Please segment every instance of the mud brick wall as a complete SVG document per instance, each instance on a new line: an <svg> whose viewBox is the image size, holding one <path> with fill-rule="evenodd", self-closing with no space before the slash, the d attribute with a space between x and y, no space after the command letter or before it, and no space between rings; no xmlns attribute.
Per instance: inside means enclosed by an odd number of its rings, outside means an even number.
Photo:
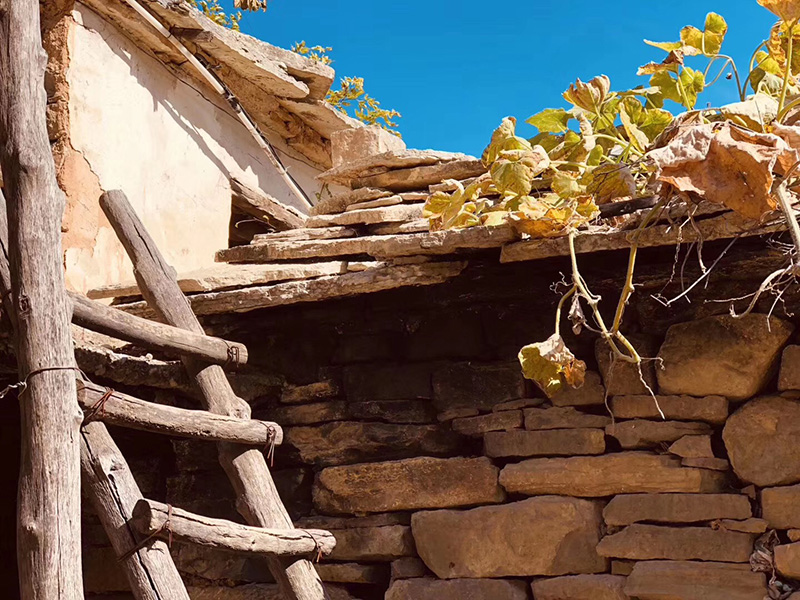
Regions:
<svg viewBox="0 0 800 600"><path fill-rule="evenodd" d="M275 455L274 477L298 526L330 529L338 540L334 553L317 567L336 598L404 600L597 600L648 599L709 600L788 598L800 585L800 333L791 310L799 298L789 291L768 320L774 298L765 299L749 317L732 319L725 303L706 301L751 293L779 259L755 241L725 258L691 300L664 307L653 295L675 296L683 288L672 272L672 251L643 253L637 291L626 320L629 335L647 361L641 375L629 365L611 362L607 348L591 332L566 336L569 347L590 366L585 386L548 399L522 378L515 356L521 346L551 336L557 295L549 288L569 268L562 260L511 266L477 261L463 277L445 285L217 318L206 323L209 330L247 343L252 359L247 369L277 382L251 400L254 416L282 423L287 438ZM238 520L230 487L209 444L177 440L150 447L151 437L114 431L141 477L145 494L206 515ZM263 561L177 545L172 551L196 599L278 598ZM584 259L583 275L612 311L626 256L612 253ZM99 534L87 541L98 565L87 562L94 593L125 592ZM137 387L138 394L191 407L191 399ZM689 263L683 279L690 283L700 272ZM708 258L720 249L708 244Z"/></svg>

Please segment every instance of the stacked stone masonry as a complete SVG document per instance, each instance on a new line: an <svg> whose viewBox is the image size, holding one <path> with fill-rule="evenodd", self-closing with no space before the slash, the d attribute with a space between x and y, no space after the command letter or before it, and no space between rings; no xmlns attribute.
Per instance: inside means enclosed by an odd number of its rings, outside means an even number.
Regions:
<svg viewBox="0 0 800 600"><path fill-rule="evenodd" d="M304 343L296 331L297 348L283 356L270 330L289 313L261 325L217 323L252 348L266 347L259 369L282 376L249 397L254 416L282 422L286 441L276 452L275 479L298 527L328 529L337 537L336 550L317 567L336 598L404 600L756 600L787 597L800 586L800 353L791 321L756 313L738 320L726 315L705 316L663 326L663 333L638 337L650 357L658 358L642 376L607 360L605 347L586 339L575 351L591 366L584 387L548 399L523 379L511 352L518 346L512 330L498 330L497 322L477 332L461 319L433 310L366 313L358 326L360 302L330 310L319 308L291 309L309 318L309 328L330 328L331 334ZM210 516L239 519L213 452L197 442L171 442L174 465L154 465L144 449L141 468L155 479L146 494ZM274 586L262 561L177 545L172 549L180 569L198 598L273 598ZM113 560L98 546L91 573L96 592L114 593ZM159 392L161 401L190 404L186 397ZM763 556L775 562L776 580L763 565Z"/></svg>

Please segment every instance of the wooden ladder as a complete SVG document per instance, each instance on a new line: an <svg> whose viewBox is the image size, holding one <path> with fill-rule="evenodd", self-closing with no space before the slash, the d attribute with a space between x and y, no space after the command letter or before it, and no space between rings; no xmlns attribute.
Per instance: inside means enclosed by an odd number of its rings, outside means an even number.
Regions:
<svg viewBox="0 0 800 600"><path fill-rule="evenodd" d="M250 419L250 406L234 394L222 365L242 364L248 357L244 345L206 336L186 297L179 288L174 270L167 264L122 191L110 191L101 196L101 206L133 263L135 277L144 298L166 325L130 315L71 293L74 310L73 322L87 328L153 349L178 354L201 393L205 410L186 410L148 402L78 379L78 399L86 417L82 431L81 460L83 484L99 516L137 600L186 600L190 599L164 539L205 545L236 552L250 552L265 556L285 600L324 600L328 597L310 559L331 553L336 542L327 531L295 529L272 479L261 446L272 449L284 439L279 424ZM143 498L126 461L107 430L105 423L158 433L217 442L220 462L237 492L237 508L249 525L205 517ZM8 225L4 198L0 195L0 283L7 312L14 318L8 298Z"/></svg>

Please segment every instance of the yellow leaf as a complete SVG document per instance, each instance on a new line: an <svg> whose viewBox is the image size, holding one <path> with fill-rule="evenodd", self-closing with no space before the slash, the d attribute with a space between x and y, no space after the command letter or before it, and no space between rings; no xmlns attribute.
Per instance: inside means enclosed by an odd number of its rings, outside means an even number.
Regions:
<svg viewBox="0 0 800 600"><path fill-rule="evenodd" d="M502 151L490 167L490 174L496 188L501 194L510 193L522 196L529 194L533 185L533 179L549 168L550 162L548 154L541 146L535 146L530 151L520 150L512 150Z"/></svg>
<svg viewBox="0 0 800 600"><path fill-rule="evenodd" d="M795 21L800 19L800 0L758 0L758 2L762 7L766 8L778 16L783 20L787 22Z"/></svg>
<svg viewBox="0 0 800 600"><path fill-rule="evenodd" d="M586 186L587 193L592 195L598 205L605 204L619 198L631 197L636 193L636 185L631 170L627 165L605 164L595 168L584 175L580 181Z"/></svg>
<svg viewBox="0 0 800 600"><path fill-rule="evenodd" d="M525 139L515 135L516 119L513 117L506 117L498 128L494 131L489 145L484 152L482 158L483 164L488 168L497 160L501 153L514 150L528 151L532 150L531 144Z"/></svg>
<svg viewBox="0 0 800 600"><path fill-rule="evenodd" d="M603 102L610 92L610 80L605 74L594 78L586 84L579 79L573 84L569 88L563 95L567 101L576 106L593 114L597 114Z"/></svg>
<svg viewBox="0 0 800 600"><path fill-rule="evenodd" d="M584 382L586 367L584 362L576 359L566 346L560 335L554 335L543 342L529 345L522 348L518 356L525 378L534 381L548 397L552 397L567 385L574 388L581 387Z"/></svg>

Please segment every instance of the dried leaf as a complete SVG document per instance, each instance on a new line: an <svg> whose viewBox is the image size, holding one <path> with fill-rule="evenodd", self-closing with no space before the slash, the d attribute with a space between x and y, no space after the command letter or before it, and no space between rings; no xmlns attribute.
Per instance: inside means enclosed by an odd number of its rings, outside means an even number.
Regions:
<svg viewBox="0 0 800 600"><path fill-rule="evenodd" d="M597 205L606 204L618 198L632 197L636 191L636 184L629 166L622 164L603 164L586 173L580 180L585 187L587 193L592 195Z"/></svg>
<svg viewBox="0 0 800 600"><path fill-rule="evenodd" d="M564 99L577 107L593 114L597 114L610 91L610 80L605 74L594 78L586 84L579 79L573 84L569 88L563 95Z"/></svg>
<svg viewBox="0 0 800 600"><path fill-rule="evenodd" d="M525 377L535 382L544 392L548 397L552 397L567 385L574 388L581 387L584 382L586 367L584 362L576 359L566 346L560 335L553 335L544 342L528 345L521 349L518 357Z"/></svg>
<svg viewBox="0 0 800 600"><path fill-rule="evenodd" d="M490 165L490 173L495 186L501 194L510 193L523 196L531 192L534 178L544 172L550 165L550 160L546 151L540 146L536 146L529 150L508 150L500 152L499 157Z"/></svg>
<svg viewBox="0 0 800 600"><path fill-rule="evenodd" d="M759 134L730 124L730 123L693 126L682 131L666 147L650 152L648 156L660 170L659 180L670 184L680 191L692 192L709 201L722 204L748 218L758 220L766 213L776 208L776 202L771 193L774 178L773 171L783 172L793 164L797 155L782 139L775 135Z"/></svg>
<svg viewBox="0 0 800 600"><path fill-rule="evenodd" d="M758 2L762 7L766 8L778 16L783 20L789 22L800 19L800 1L796 0L758 0Z"/></svg>
<svg viewBox="0 0 800 600"><path fill-rule="evenodd" d="M757 131L764 131L764 127L776 119L778 112L778 101L771 97L765 94L756 94L742 102L725 105L719 109L722 116L729 119L737 117L743 121L748 127Z"/></svg>
<svg viewBox="0 0 800 600"><path fill-rule="evenodd" d="M513 117L505 117L498 128L494 131L489 145L484 152L482 158L483 164L488 168L497 160L502 152L518 150L527 151L532 150L532 146L526 139L516 136L515 132L516 124L516 119Z"/></svg>

